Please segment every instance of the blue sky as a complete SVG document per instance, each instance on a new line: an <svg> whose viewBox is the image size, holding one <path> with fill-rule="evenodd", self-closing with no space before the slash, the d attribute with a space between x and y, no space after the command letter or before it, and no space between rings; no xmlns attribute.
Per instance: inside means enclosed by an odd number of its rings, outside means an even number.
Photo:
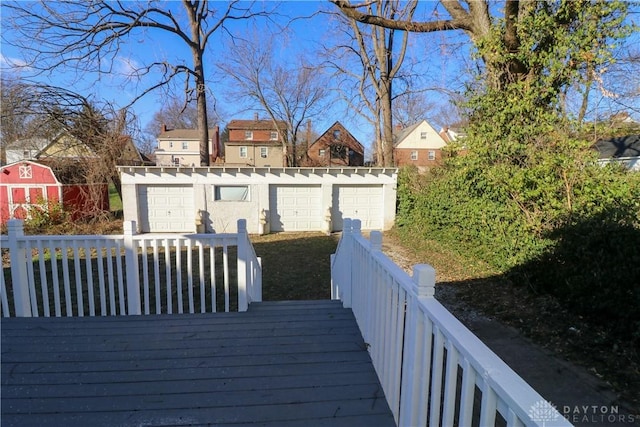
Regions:
<svg viewBox="0 0 640 427"><path fill-rule="evenodd" d="M135 98L141 88L148 86L156 78L152 75L136 80L130 80L131 72L137 65L152 60L169 60L191 64L191 57L184 45L172 36L151 31L144 33L140 31L128 39L126 44L112 62L113 72L108 76L91 73L79 75L69 70L63 70L33 78L46 83L70 88L86 96L92 96L97 100L110 102L118 106L124 106ZM288 24L287 36L282 38L283 43L279 45L280 52L273 52L284 61L302 54L312 54L322 44L331 44L333 36L329 30L332 26L330 14L317 14L321 10L335 10L334 6L327 2L312 0L310 1L263 2L258 5L270 8L277 6L277 15L271 16L270 20L238 21L231 23L229 30L241 36L251 31L267 32L266 28L274 28L274 22L283 26ZM214 61L225 61L224 44L229 41L229 34L218 32L211 41L206 66L208 70L208 83L214 94L226 121L236 118L252 118L254 113L248 111L245 105L231 104L225 97L227 83L215 70ZM368 145L372 137L370 126L362 120L345 114L346 105L335 102L330 110L314 123L315 130L321 133L338 119L364 144ZM24 63L21 52L8 44L2 44L0 61L3 71L16 75L29 76L31 69L18 67ZM161 91L145 96L133 106L143 128L162 104L165 96ZM437 60L431 72L442 84L447 78L445 71L452 67L448 62ZM417 54L426 48L418 43L414 43ZM176 2L172 6L179 14L181 5ZM431 94L442 103L442 96L435 94ZM3 37L12 37L5 32ZM290 18L298 18L290 23ZM219 2L223 7L226 2ZM180 84L175 90L180 91Z"/></svg>
<svg viewBox="0 0 640 427"><path fill-rule="evenodd" d="M113 74L100 76L90 73L79 75L67 70L36 78L47 83L67 87L86 96L92 96L99 101L108 101L117 106L125 106L145 87L154 82L155 76L151 75L138 79L128 79L136 65L153 60L167 60L191 64L191 58L183 43L175 41L175 37L151 31L144 32L140 31L129 37L123 48L113 60ZM277 6L277 14L271 15L270 20L234 21L228 28L233 34L241 37L253 31L266 34L277 25L285 26L293 17L298 18L289 24L288 32L280 36L279 51L273 53L283 61L292 60L301 54L313 55L320 45L335 43L331 15L316 13L321 10L335 11L335 7L326 1L308 0L310 1L258 2L257 6L271 9ZM415 61L425 87L438 87L453 91L461 90L463 81L472 62L467 56L469 43L465 35L459 32L415 34L410 35L410 56ZM207 56L208 84L215 96L225 122L235 118L252 118L254 113L247 111L247 106L228 101L226 94L229 82L216 71L215 62L226 60L225 44L230 40L227 32L218 32L210 42L210 50ZM372 139L371 127L364 121L348 114L346 105L336 101L314 124L314 129L320 134L336 120L340 121L367 147ZM133 106L143 129L166 98L161 90L144 97ZM4 43L1 47L0 65L4 74L8 71L15 75L27 76L31 70L7 65L19 65L23 63L22 52ZM439 91L427 91L427 95L433 106L433 110L424 113L436 128L447 124L435 111L448 102L448 98ZM427 19L437 8L437 2L424 1L417 15L420 19ZM169 3L179 14L181 7L179 2ZM2 25L3 37L12 37ZM227 2L214 2L223 8ZM3 21L7 18L3 11ZM176 91L181 91L178 84Z"/></svg>

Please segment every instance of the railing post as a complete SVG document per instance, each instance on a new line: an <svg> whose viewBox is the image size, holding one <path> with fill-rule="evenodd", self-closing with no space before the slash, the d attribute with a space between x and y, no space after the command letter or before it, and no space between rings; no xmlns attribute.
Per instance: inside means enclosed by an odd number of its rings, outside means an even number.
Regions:
<svg viewBox="0 0 640 427"><path fill-rule="evenodd" d="M382 249L382 233L379 231L372 231L370 234L370 247L372 251L381 251Z"/></svg>
<svg viewBox="0 0 640 427"><path fill-rule="evenodd" d="M138 262L138 252L133 240L133 236L136 232L136 225L135 221L124 221L123 225L124 237L125 261L126 270L127 298L127 313L130 315L142 315L141 306L140 288Z"/></svg>
<svg viewBox="0 0 640 427"><path fill-rule="evenodd" d="M24 237L23 221L16 219L11 219L7 223L11 269L11 274L14 302L15 313L16 317L31 317L32 315L26 262L28 262L26 250L23 245L19 245L18 240Z"/></svg>
<svg viewBox="0 0 640 427"><path fill-rule="evenodd" d="M238 290L238 311L240 312L247 311L248 307L247 290L248 286L250 286L247 268L248 262L248 250L247 246L248 238L245 219L238 219L237 224L238 243L237 246L237 268Z"/></svg>
<svg viewBox="0 0 640 427"><path fill-rule="evenodd" d="M351 274L352 266L351 266L353 243L352 244L353 234L353 221L346 217L343 222L343 235L345 245L344 250L339 255L344 258L340 261L340 265L341 271L339 275L340 279L339 288L339 296L343 303L343 307L348 308L352 308L352 287Z"/></svg>
<svg viewBox="0 0 640 427"><path fill-rule="evenodd" d="M414 288L417 296L420 297L434 297L435 293L436 273L434 268L427 264L418 264L414 266L413 273Z"/></svg>
<svg viewBox="0 0 640 427"><path fill-rule="evenodd" d="M252 291L251 298L252 302L262 302L262 261L260 257L256 257L257 265L255 269L258 273L254 276L252 276Z"/></svg>

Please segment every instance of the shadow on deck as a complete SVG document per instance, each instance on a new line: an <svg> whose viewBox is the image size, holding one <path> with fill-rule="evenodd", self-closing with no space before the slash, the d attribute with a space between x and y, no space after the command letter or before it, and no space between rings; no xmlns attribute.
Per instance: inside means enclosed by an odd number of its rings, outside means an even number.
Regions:
<svg viewBox="0 0 640 427"><path fill-rule="evenodd" d="M93 425L231 425L254 424L280 426L313 426L395 425L353 314L338 301L254 302L247 313L233 313L67 318L2 318L2 426Z"/></svg>

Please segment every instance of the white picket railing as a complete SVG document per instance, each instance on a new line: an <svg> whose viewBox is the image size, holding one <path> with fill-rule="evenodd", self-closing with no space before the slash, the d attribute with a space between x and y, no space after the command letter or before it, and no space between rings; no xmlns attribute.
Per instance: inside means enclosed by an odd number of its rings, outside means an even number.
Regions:
<svg viewBox="0 0 640 427"><path fill-rule="evenodd" d="M11 270L10 279L6 284L4 274L0 274L1 309L4 316L82 316L138 314L183 313L229 311L236 308L234 297L237 293L237 311L246 311L251 301L262 301L261 264L247 235L246 220L240 219L237 234L135 234L135 223L131 221L124 222L124 235L56 235L25 236L21 220L8 221L8 237L0 240L4 254L8 248Z"/></svg>
<svg viewBox="0 0 640 427"><path fill-rule="evenodd" d="M551 404L547 402L435 299L435 270L429 265L415 265L412 278L381 252L382 236L378 231L371 232L370 241L361 236L360 221L345 219L342 238L332 259L332 298L342 300L345 307L351 307L367 346L390 407L399 426L453 425L468 426L473 425L494 426L501 416L507 426L567 426L571 425Z"/></svg>

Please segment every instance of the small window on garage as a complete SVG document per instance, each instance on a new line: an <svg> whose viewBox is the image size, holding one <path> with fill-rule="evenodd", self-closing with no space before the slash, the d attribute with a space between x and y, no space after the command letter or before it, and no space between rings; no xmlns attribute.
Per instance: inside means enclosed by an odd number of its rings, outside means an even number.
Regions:
<svg viewBox="0 0 640 427"><path fill-rule="evenodd" d="M249 190L248 186L215 186L214 193L214 199L217 201L249 201Z"/></svg>

